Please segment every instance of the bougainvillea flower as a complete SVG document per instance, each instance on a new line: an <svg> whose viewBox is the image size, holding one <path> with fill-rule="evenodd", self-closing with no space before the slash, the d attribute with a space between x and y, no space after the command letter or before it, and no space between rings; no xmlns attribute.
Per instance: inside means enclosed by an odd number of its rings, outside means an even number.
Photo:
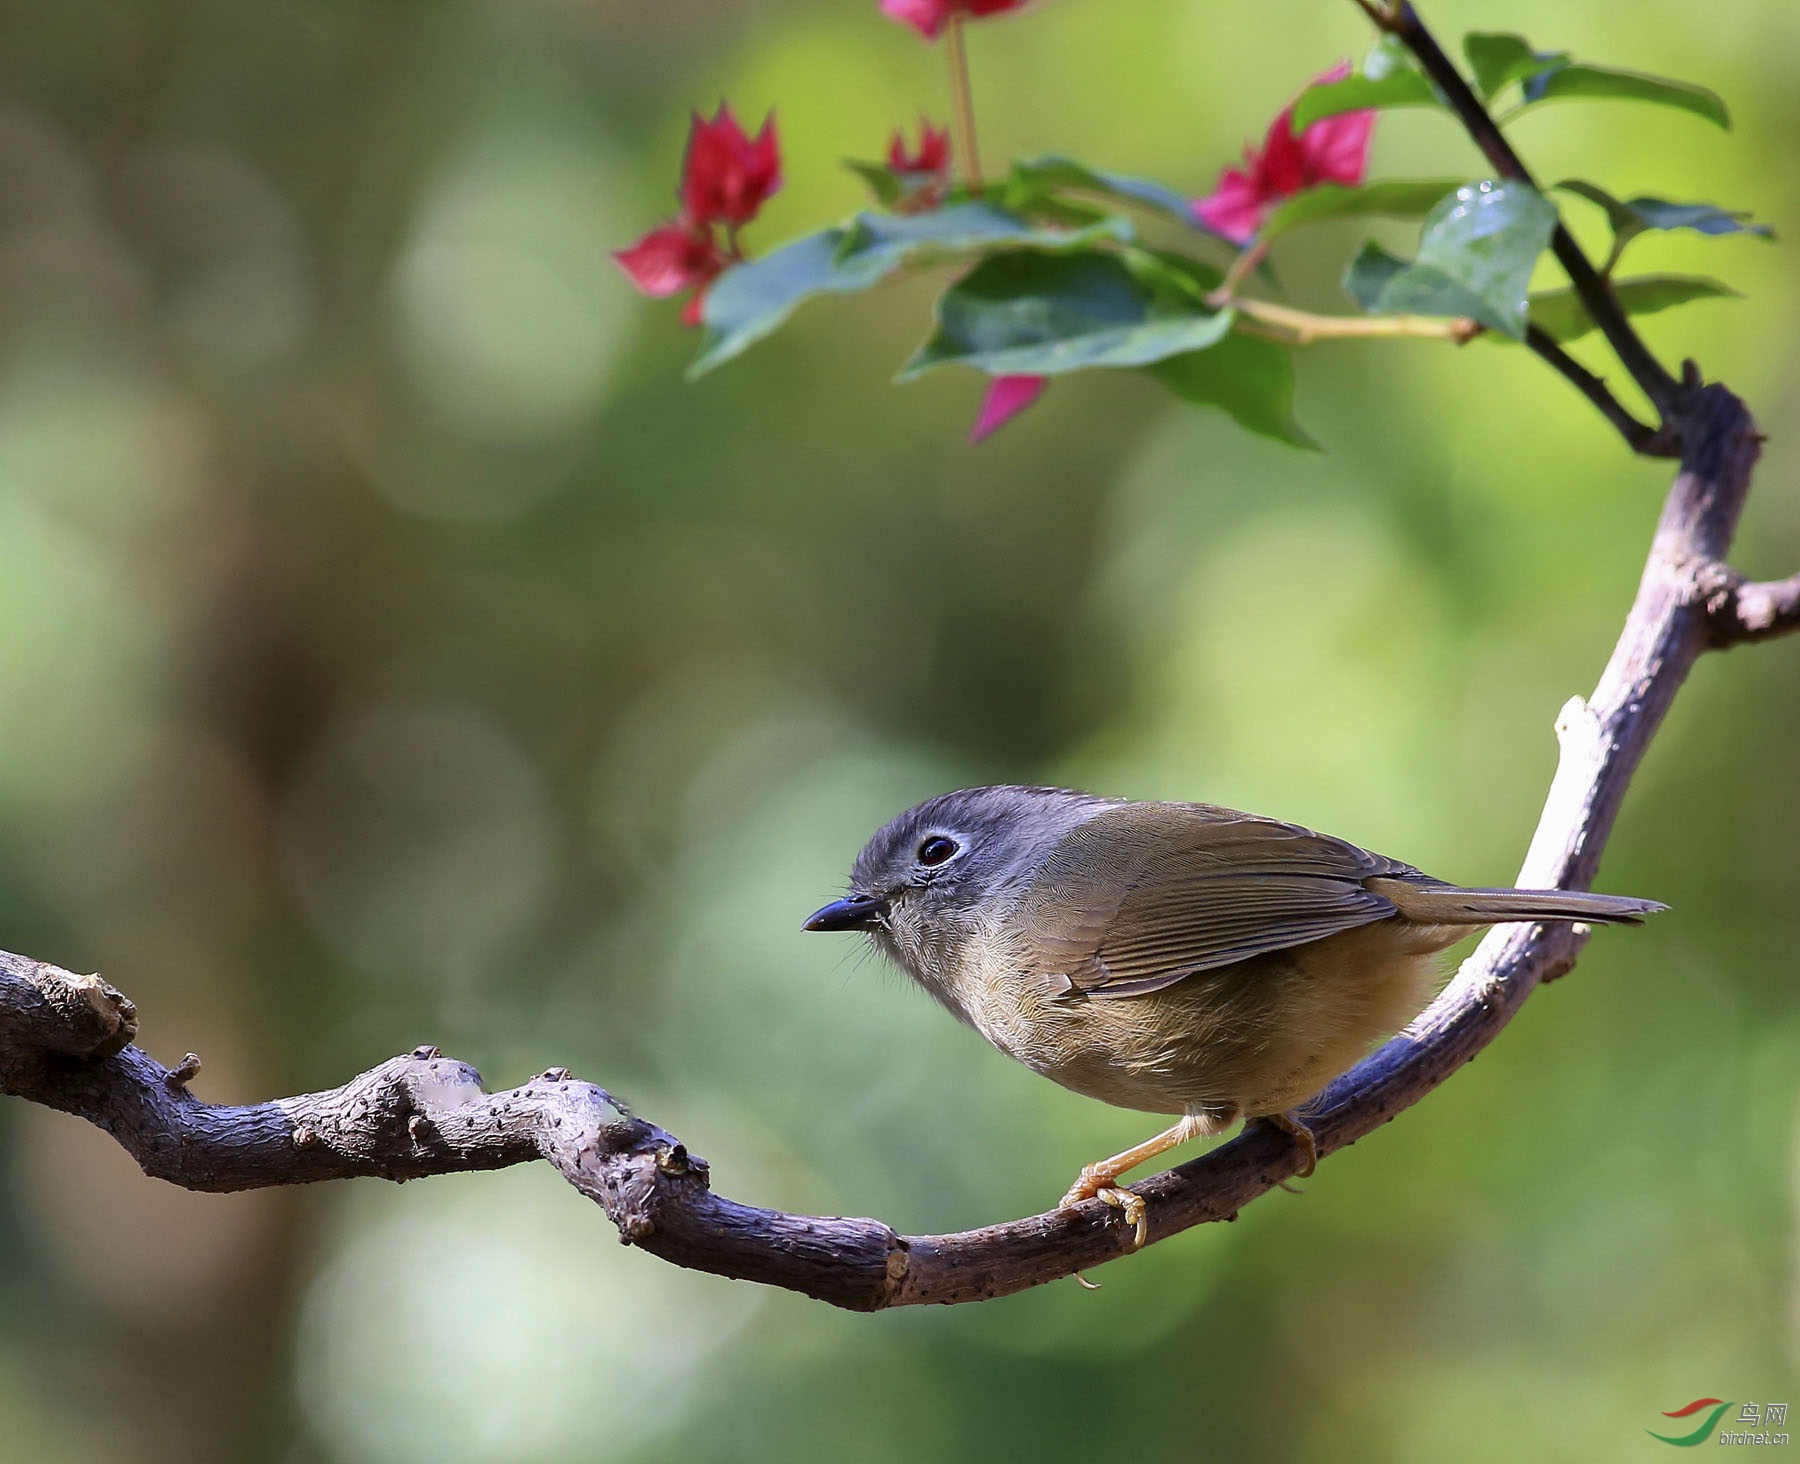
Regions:
<svg viewBox="0 0 1800 1464"><path fill-rule="evenodd" d="M951 154L950 135L948 129L934 129L927 119L920 118L920 140L916 150L909 150L902 132L897 130L892 134L887 157L888 166L896 173L921 173L934 174L947 172Z"/></svg>
<svg viewBox="0 0 1800 1464"><path fill-rule="evenodd" d="M1249 242L1270 211L1285 198L1322 183L1353 185L1363 180L1375 113L1367 109L1319 119L1296 137L1292 127L1294 103L1288 103L1271 124L1260 149L1246 147L1244 168L1226 168L1212 194L1193 203L1195 214L1204 225L1239 244ZM1350 73L1349 63L1342 63L1314 79L1311 86L1341 80Z"/></svg>
<svg viewBox="0 0 1800 1464"><path fill-rule="evenodd" d="M699 225L721 223L734 228L751 221L767 198L779 189L781 183L779 154L773 112L766 119L756 139L749 138L723 102L711 122L694 113L687 147L680 194L686 220Z"/></svg>
<svg viewBox="0 0 1800 1464"><path fill-rule="evenodd" d="M897 130L892 136L887 155L887 167L899 188L899 195L890 205L896 212L909 213L937 207L947 194L950 178L951 146L948 129L935 129L921 117L919 142L916 150L909 149L903 134Z"/></svg>
<svg viewBox="0 0 1800 1464"><path fill-rule="evenodd" d="M990 382L976 420L969 433L969 443L978 443L1037 401L1049 383L1045 376L1016 375L995 377Z"/></svg>
<svg viewBox="0 0 1800 1464"><path fill-rule="evenodd" d="M615 252L613 256L638 290L654 298L665 298L691 288L696 291L683 308L682 319L685 325L698 325L706 287L730 262L709 229L684 220L659 226L626 249Z"/></svg>
<svg viewBox="0 0 1800 1464"><path fill-rule="evenodd" d="M928 40L936 40L954 15L960 14L974 19L1020 8L1027 0L882 0L880 10L889 17L912 27Z"/></svg>

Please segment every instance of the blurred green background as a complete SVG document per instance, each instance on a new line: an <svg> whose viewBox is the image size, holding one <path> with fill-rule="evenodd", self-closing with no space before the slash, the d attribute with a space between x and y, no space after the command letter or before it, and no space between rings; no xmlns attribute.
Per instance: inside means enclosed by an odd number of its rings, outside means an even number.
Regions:
<svg viewBox="0 0 1800 1464"><path fill-rule="evenodd" d="M153 1055L202 1054L201 1096L238 1102L330 1084L431 1040L508 1086L555 1062L609 1085L710 1159L718 1188L740 1200L954 1230L1046 1208L1082 1164L1149 1131L1014 1067L845 940L800 933L877 823L927 793L983 780L1039 780L1235 804L1329 829L1454 879L1492 884L1517 868L1553 765L1556 709L1593 684L1629 600L1669 467L1632 459L1574 393L1523 352L1490 344L1321 347L1301 360L1300 413L1327 453L1286 451L1130 379L1071 379L986 446L962 444L980 382L949 371L896 391L888 377L925 329L928 282L807 310L774 342L691 388L674 307L637 299L606 257L669 212L689 104L778 112L788 185L749 236L761 248L860 204L842 155L876 155L892 126L945 112L940 53L875 14L874 2L8 0L0 31L0 944L116 980L139 1004ZM1676 907L1646 932L1602 932L1573 977L1539 994L1480 1063L1288 1194L1072 1282L980 1307L868 1317L675 1269L631 1250L549 1170L210 1198L148 1182L97 1129L17 1103L0 1104L0 1458L58 1464L1083 1459L1129 1447L1150 1457L1372 1460L1656 1458L1660 1413L1702 1396L1798 1404L1795 1270L1800 640L1707 660L1636 780L1601 883ZM1368 41L1349 3L1056 0L970 35L986 152L1070 150L1201 192L1305 79ZM1636 104L1547 106L1515 129L1540 175L1746 208L1800 235L1800 12L1790 3L1442 4L1427 7L1440 29L1521 28L1540 45L1709 83L1732 102L1736 132ZM1800 399L1800 281L1789 246L1683 235L1639 243L1632 265L1719 274L1749 294L1649 321L1665 360L1692 355L1747 396L1771 436L1738 560L1759 575L1800 563L1799 458L1786 425ZM1475 155L1444 119L1401 112L1377 128L1378 172L1479 175ZM1293 237L1278 260L1293 297L1332 308L1352 229Z"/></svg>

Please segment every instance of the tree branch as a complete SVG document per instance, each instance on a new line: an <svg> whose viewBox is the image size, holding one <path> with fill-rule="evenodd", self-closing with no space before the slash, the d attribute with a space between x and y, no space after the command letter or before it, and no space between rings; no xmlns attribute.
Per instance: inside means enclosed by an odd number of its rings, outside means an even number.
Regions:
<svg viewBox="0 0 1800 1464"><path fill-rule="evenodd" d="M1401 2L1384 9L1358 1L1377 26L1405 43L1497 173L1537 187L1535 179L1453 61L1448 57L1410 3ZM1583 303L1624 366L1657 409L1666 427L1679 413L1684 388L1649 351L1618 302L1608 281L1596 270L1570 232L1559 221L1551 236L1551 248ZM1607 417L1619 425L1611 411Z"/></svg>
<svg viewBox="0 0 1800 1464"><path fill-rule="evenodd" d="M1722 575L1707 604L1713 646L1724 648L1740 643L1769 639L1800 630L1800 573L1779 581L1747 582L1726 570Z"/></svg>
<svg viewBox="0 0 1800 1464"><path fill-rule="evenodd" d="M1646 456L1673 457L1679 453L1668 426L1653 428L1639 421L1618 401L1600 377L1590 372L1566 352L1547 332L1535 325L1527 325L1526 345L1580 390L1620 433L1633 451Z"/></svg>
<svg viewBox="0 0 1800 1464"><path fill-rule="evenodd" d="M219 1191L367 1176L397 1180L545 1160L606 1211L624 1240L682 1266L789 1288L850 1309L974 1301L1022 1290L1113 1259L1129 1245L1129 1228L1100 1201L956 1235L905 1237L874 1220L807 1216L746 1207L711 1192L707 1166L664 1130L635 1117L603 1090L556 1068L511 1091L486 1094L474 1070L427 1047L384 1063L337 1089L246 1107L207 1105L185 1091L192 1060L171 1073L134 1046L136 1011L106 982L0 954L0 1091L84 1117L110 1132L150 1174L194 1190ZM1666 501L1632 610L1593 697L1571 700L1558 720L1561 760L1518 882L1528 887L1589 886L1630 778L1689 669L1707 647L1800 627L1800 577L1768 585L1744 584L1723 564L1762 441L1746 408L1727 389L1697 388L1679 428L1683 462ZM1536 986L1568 971L1587 936L1580 926L1512 926L1492 931L1443 993L1411 1027L1320 1095L1308 1117L1322 1158L1354 1142L1430 1092L1495 1038ZM1133 1185L1148 1200L1151 1243L1205 1221L1224 1220L1295 1172L1298 1155L1287 1135L1255 1123L1234 1140L1179 1168Z"/></svg>

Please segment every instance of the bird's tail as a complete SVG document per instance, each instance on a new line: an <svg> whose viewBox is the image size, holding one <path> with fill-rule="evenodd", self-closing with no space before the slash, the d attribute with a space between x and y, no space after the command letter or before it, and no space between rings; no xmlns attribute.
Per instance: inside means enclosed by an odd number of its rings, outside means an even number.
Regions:
<svg viewBox="0 0 1800 1464"><path fill-rule="evenodd" d="M1391 901L1404 918L1423 924L1479 926L1494 923L1569 920L1594 923L1641 924L1646 916L1668 909L1667 905L1644 899L1565 890L1486 889L1417 884L1401 879L1378 878L1368 880L1365 887Z"/></svg>

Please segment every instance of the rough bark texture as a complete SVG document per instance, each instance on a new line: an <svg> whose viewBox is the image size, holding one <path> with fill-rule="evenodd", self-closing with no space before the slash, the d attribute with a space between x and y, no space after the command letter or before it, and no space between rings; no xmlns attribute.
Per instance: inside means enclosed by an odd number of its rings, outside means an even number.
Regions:
<svg viewBox="0 0 1800 1464"><path fill-rule="evenodd" d="M555 1068L517 1089L489 1095L474 1070L427 1047L389 1061L334 1090L241 1107L204 1104L187 1091L197 1058L167 1070L132 1045L137 1013L107 982L0 953L0 1091L84 1117L110 1132L151 1175L194 1190L221 1191L366 1176L397 1180L545 1160L606 1211L623 1239L676 1264L779 1286L853 1309L984 1300L1062 1277L1120 1255L1130 1238L1118 1212L1098 1202L955 1235L904 1237L875 1220L797 1215L742 1206L711 1191L707 1166L672 1135L630 1113L604 1090ZM1678 422L1684 449L1625 629L1591 699L1570 701L1558 722L1561 762L1518 882L1526 887L1588 887L1632 774L1689 669L1704 649L1800 627L1800 582L1747 586L1723 563L1761 441L1745 406L1723 387L1690 388ZM1410 1028L1326 1091L1311 1116L1321 1158L1365 1135L1428 1093L1493 1039L1535 987L1572 967L1586 931L1562 926L1510 926L1490 934L1436 1002ZM1133 1186L1148 1199L1150 1242L1205 1221L1224 1220L1295 1172L1298 1154L1287 1136L1260 1124L1199 1159Z"/></svg>

